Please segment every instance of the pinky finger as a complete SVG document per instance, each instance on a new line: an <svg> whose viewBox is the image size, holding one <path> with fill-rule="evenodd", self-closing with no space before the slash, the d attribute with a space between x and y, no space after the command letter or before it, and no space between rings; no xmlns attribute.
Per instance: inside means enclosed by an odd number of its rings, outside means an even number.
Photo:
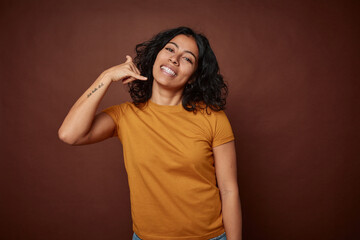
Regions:
<svg viewBox="0 0 360 240"><path fill-rule="evenodd" d="M132 81L136 80L137 79L133 77L129 77L125 79L121 82L124 84L126 84Z"/></svg>

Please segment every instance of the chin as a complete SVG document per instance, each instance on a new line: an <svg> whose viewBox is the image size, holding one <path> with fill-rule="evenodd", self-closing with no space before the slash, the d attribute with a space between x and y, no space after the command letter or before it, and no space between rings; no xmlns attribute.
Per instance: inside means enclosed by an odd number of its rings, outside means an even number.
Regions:
<svg viewBox="0 0 360 240"><path fill-rule="evenodd" d="M164 76L160 73L153 72L155 73L153 73L154 81L155 82L158 84L162 86L171 87L173 84L174 79L171 79L166 76Z"/></svg>
<svg viewBox="0 0 360 240"><path fill-rule="evenodd" d="M156 81L157 86L158 85L162 88L169 90L178 91L178 90L183 88L184 86L175 85L174 82L171 81L171 79L161 78L155 78L154 76L154 81L153 85Z"/></svg>
<svg viewBox="0 0 360 240"><path fill-rule="evenodd" d="M159 78L154 78L154 82L155 82L160 86L166 88L176 88L176 86L172 86L174 85L167 79Z"/></svg>

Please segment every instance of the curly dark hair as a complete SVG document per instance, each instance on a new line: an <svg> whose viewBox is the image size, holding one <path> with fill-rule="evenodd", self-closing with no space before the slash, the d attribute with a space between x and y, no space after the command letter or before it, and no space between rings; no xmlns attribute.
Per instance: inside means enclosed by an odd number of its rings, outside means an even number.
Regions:
<svg viewBox="0 0 360 240"><path fill-rule="evenodd" d="M194 81L188 82L184 88L182 98L182 106L188 111L196 112L197 110L210 108L215 111L223 110L225 107L228 90L227 86L223 79L223 77L220 73L218 63L215 55L211 48L208 40L204 35L196 33L191 29L187 27L180 27L172 29L166 30L157 34L150 40L136 45L135 51L137 55L133 60L142 75L148 77L147 81L136 80L129 83L129 92L134 104L139 107L140 104L148 101L152 95L153 76L152 72L154 63L158 53L172 39L176 36L182 34L187 36L191 36L195 39L199 51L198 66L194 74Z"/></svg>

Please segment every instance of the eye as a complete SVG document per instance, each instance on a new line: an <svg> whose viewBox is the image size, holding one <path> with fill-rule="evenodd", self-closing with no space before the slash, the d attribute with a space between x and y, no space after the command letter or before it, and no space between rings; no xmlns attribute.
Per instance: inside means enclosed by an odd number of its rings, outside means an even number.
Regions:
<svg viewBox="0 0 360 240"><path fill-rule="evenodd" d="M190 59L186 57L184 57L185 60L192 64L192 63L191 59Z"/></svg>
<svg viewBox="0 0 360 240"><path fill-rule="evenodd" d="M174 52L174 50L172 48L168 47L165 48L165 49L170 52Z"/></svg>

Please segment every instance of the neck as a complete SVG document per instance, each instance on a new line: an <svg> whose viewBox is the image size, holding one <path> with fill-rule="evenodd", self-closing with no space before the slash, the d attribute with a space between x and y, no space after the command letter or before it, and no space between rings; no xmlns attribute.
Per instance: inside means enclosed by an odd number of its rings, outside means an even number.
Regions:
<svg viewBox="0 0 360 240"><path fill-rule="evenodd" d="M156 83L156 81L153 82L152 91L152 95L150 99L153 102L159 105L177 105L181 103L182 99L182 95L183 89L175 90L167 89L163 88Z"/></svg>

